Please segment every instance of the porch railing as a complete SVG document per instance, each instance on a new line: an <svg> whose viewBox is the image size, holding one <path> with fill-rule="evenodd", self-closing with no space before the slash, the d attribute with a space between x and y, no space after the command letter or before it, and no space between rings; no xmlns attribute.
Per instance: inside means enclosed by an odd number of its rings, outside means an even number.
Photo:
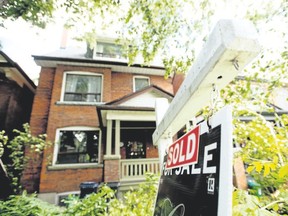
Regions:
<svg viewBox="0 0 288 216"><path fill-rule="evenodd" d="M121 168L120 177L120 181L139 180L144 180L145 178L145 173L149 172L157 174L160 173L160 169L159 160L158 158L149 158L147 159L129 159L121 160L120 163Z"/></svg>

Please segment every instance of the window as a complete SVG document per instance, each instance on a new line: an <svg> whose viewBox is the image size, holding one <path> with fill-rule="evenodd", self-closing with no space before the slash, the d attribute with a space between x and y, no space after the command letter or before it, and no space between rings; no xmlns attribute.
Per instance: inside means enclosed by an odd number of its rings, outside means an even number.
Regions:
<svg viewBox="0 0 288 216"><path fill-rule="evenodd" d="M59 193L56 197L56 202L58 206L67 207L67 203L64 202L68 200L69 200L69 196L79 197L79 192L77 191L73 191L69 192Z"/></svg>
<svg viewBox="0 0 288 216"><path fill-rule="evenodd" d="M101 134L99 130L91 130L85 129L87 130L67 129L58 129L57 132L57 139L55 147L55 153L54 164L65 164L88 163L98 163L99 159L99 150L100 146Z"/></svg>
<svg viewBox="0 0 288 216"><path fill-rule="evenodd" d="M150 82L149 77L136 76L138 77L134 77L134 84L133 89L134 87L134 92L142 89L150 85Z"/></svg>
<svg viewBox="0 0 288 216"><path fill-rule="evenodd" d="M82 73L84 74L69 72L71 73L66 73L65 80L65 84L63 100L65 101L84 102L101 102L102 98L102 75L95 74L91 73Z"/></svg>
<svg viewBox="0 0 288 216"><path fill-rule="evenodd" d="M101 57L115 58L122 59L126 59L126 57L123 52L122 46L112 43L101 42L97 42L96 49L96 56Z"/></svg>

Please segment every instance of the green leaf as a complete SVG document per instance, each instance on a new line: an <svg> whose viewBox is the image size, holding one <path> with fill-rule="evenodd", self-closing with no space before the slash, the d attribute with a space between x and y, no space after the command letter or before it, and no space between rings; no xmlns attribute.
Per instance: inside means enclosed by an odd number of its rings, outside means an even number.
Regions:
<svg viewBox="0 0 288 216"><path fill-rule="evenodd" d="M255 165L255 169L259 174L261 172L263 168L263 164L259 162L253 162L254 167Z"/></svg>
<svg viewBox="0 0 288 216"><path fill-rule="evenodd" d="M280 178L284 178L284 177L288 176L288 164L286 164L286 165L281 167L279 170L279 176Z"/></svg>
<svg viewBox="0 0 288 216"><path fill-rule="evenodd" d="M268 164L264 164L264 171L263 175L265 178L268 174L269 176L270 170L270 165Z"/></svg>
<svg viewBox="0 0 288 216"><path fill-rule="evenodd" d="M255 168L256 167L251 165L245 170L249 173L251 173Z"/></svg>

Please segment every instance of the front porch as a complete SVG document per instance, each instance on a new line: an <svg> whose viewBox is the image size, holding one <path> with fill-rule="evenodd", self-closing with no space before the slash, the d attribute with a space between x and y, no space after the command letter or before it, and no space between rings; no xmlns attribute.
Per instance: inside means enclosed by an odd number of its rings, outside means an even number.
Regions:
<svg viewBox="0 0 288 216"><path fill-rule="evenodd" d="M157 147L153 145L152 139L152 135L156 128L155 103L155 98L167 98L170 103L174 96L155 86L150 86L148 87L116 100L96 107L100 126L104 131L106 139L104 139L103 147L103 161L104 165L103 176L103 181L108 183L119 182L120 186L119 190L123 191L132 187L137 187L140 183L145 181L145 172L160 174L160 168Z"/></svg>

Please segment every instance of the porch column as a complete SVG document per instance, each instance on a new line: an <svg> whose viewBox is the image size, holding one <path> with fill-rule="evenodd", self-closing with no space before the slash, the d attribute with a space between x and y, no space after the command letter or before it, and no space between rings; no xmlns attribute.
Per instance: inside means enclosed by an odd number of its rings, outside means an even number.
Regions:
<svg viewBox="0 0 288 216"><path fill-rule="evenodd" d="M112 149L111 151L112 147L112 120L107 120L107 125L106 140L106 155L109 156L111 155Z"/></svg>
<svg viewBox="0 0 288 216"><path fill-rule="evenodd" d="M118 120L118 124L116 120L115 140L115 154L112 154L112 121L111 119L107 119L107 127L106 148L106 153L104 156L104 182L119 182L120 178L120 149L119 145L120 141L120 123Z"/></svg>
<svg viewBox="0 0 288 216"><path fill-rule="evenodd" d="M116 120L115 123L115 155L120 155L120 120Z"/></svg>

